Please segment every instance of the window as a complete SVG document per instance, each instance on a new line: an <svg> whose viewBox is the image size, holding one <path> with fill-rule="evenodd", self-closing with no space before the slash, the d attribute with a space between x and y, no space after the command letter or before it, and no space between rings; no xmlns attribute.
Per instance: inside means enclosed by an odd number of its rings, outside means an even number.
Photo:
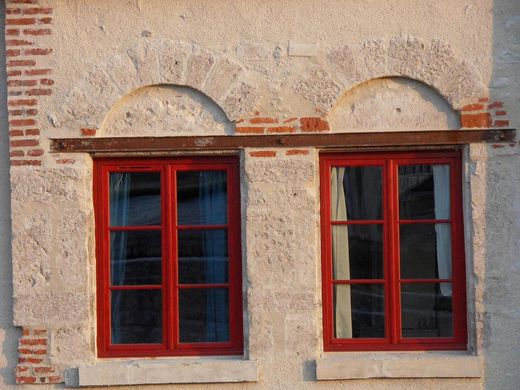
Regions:
<svg viewBox="0 0 520 390"><path fill-rule="evenodd" d="M322 245L323 300L324 346L326 351L466 349L466 317L464 247L461 202L461 160L459 151L421 152L346 154L325 154L321 155Z"/></svg>
<svg viewBox="0 0 520 390"><path fill-rule="evenodd" d="M241 256L240 243L240 206L238 161L235 157L205 158L192 158L166 159L95 159L95 205L96 217L97 265L98 351L99 357L127 357L181 355L241 354L243 342L242 327Z"/></svg>

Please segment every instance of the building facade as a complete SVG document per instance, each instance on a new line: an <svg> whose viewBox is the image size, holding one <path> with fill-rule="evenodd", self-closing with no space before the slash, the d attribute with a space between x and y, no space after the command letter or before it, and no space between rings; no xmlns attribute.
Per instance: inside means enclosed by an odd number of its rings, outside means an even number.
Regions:
<svg viewBox="0 0 520 390"><path fill-rule="evenodd" d="M2 221L0 275L0 385L3 389L124 386L149 389L335 389L346 388L367 389L513 389L518 386L519 276L520 156L514 130L520 123L520 4L517 0L415 1L290 1L78 0L5 0L2 112L0 216Z"/></svg>

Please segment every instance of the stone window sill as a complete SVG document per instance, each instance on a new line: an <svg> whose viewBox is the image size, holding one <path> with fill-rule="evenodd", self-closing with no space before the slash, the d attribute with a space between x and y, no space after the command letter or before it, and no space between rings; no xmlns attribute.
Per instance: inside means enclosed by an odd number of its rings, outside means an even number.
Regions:
<svg viewBox="0 0 520 390"><path fill-rule="evenodd" d="M372 352L337 352L333 353L327 353L325 357L316 360L317 380L367 379L372 378L478 378L482 376L481 359L477 356L471 355L466 352L404 352L400 353Z"/></svg>
<svg viewBox="0 0 520 390"><path fill-rule="evenodd" d="M244 360L238 357L218 357L214 358L183 358L143 360L125 360L101 362L97 364L80 366L72 372L65 376L66 386L71 387L100 386L154 384L218 383L245 382L253 382L258 381L258 371L257 362L252 360Z"/></svg>

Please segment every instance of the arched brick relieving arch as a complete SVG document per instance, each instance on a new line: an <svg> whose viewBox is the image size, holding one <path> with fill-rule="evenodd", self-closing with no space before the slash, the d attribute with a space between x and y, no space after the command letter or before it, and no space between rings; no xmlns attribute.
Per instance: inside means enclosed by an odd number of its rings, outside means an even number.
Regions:
<svg viewBox="0 0 520 390"><path fill-rule="evenodd" d="M326 54L322 66L316 67L293 84L293 90L312 103L326 116L344 92L359 84L372 79L398 76L418 80L433 88L448 101L455 110L460 111L467 104L475 102L480 98L488 95L478 70L470 62L457 58L448 44L438 40L427 41L405 36L397 36L389 41L373 40L331 49Z"/></svg>
<svg viewBox="0 0 520 390"><path fill-rule="evenodd" d="M187 86L200 91L215 101L223 110L230 121L254 110L260 96L258 88L249 78L243 66L236 61L224 55L215 53L195 44L161 39L146 39L135 44L125 52L114 55L102 65L98 65L82 79L76 85L64 99L61 110L59 122L72 124L81 128L99 128L110 109L122 98L135 90L146 86L163 84Z"/></svg>

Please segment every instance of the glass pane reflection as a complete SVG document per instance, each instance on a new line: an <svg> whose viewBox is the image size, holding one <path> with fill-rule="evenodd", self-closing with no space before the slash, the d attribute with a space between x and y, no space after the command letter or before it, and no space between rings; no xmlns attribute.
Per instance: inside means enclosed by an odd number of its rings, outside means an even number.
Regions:
<svg viewBox="0 0 520 390"><path fill-rule="evenodd" d="M401 165L398 169L400 214L401 219L450 219L450 169L449 165L432 165L424 164L422 165Z"/></svg>
<svg viewBox="0 0 520 390"><path fill-rule="evenodd" d="M451 283L418 283L416 284L402 284L401 289L402 323L402 337L419 338L453 337L452 290Z"/></svg>
<svg viewBox="0 0 520 390"><path fill-rule="evenodd" d="M332 167L331 174L331 217L332 221L358 220L378 220L382 218L382 168L373 166L366 166L362 167Z"/></svg>
<svg viewBox="0 0 520 390"><path fill-rule="evenodd" d="M332 227L332 242L333 274L334 280L369 279L379 279L383 278L383 251L382 225L337 225Z"/></svg>
<svg viewBox="0 0 520 390"><path fill-rule="evenodd" d="M384 286L381 284L370 284L366 285L334 285L334 334L336 338L382 338L385 336L384 303Z"/></svg>

